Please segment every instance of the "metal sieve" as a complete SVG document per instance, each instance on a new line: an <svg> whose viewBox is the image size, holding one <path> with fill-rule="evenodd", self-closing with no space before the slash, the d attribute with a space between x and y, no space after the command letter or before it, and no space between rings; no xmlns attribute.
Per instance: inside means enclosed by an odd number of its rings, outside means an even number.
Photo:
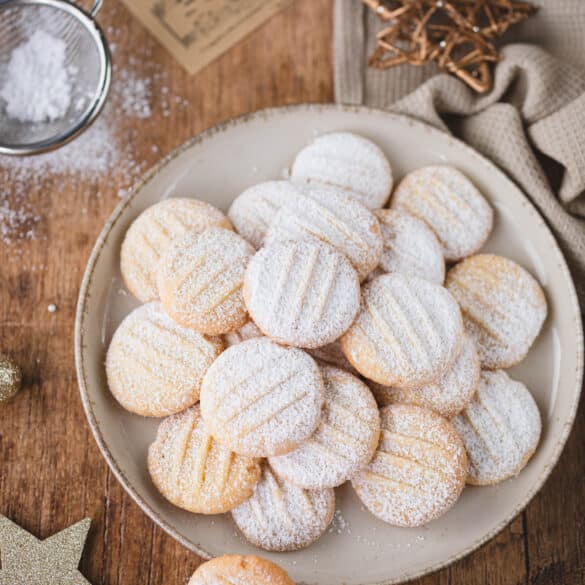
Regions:
<svg viewBox="0 0 585 585"><path fill-rule="evenodd" d="M103 0L96 0L89 13L66 0L0 0L0 87L7 78L6 71L13 50L28 40L34 31L41 30L64 41L66 45L66 67L76 74L70 78L73 86L71 103L65 116L57 120L37 123L23 122L10 118L6 112L4 100L0 99L0 154L17 155L36 154L55 149L71 140L82 132L97 118L105 103L111 80L111 57L105 37L95 21L95 17L101 6Z"/></svg>

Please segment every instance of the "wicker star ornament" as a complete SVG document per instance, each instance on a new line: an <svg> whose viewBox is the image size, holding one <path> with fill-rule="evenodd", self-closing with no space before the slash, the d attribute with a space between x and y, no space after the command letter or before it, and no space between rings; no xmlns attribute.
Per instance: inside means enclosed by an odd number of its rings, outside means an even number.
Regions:
<svg viewBox="0 0 585 585"><path fill-rule="evenodd" d="M89 529L91 520L87 518L62 531L42 541L38 539L5 517L0 515L0 552L1 556L0 585L90 585L78 570L79 564Z"/></svg>
<svg viewBox="0 0 585 585"><path fill-rule="evenodd" d="M490 64L499 60L499 54L492 41L506 32L509 27L522 21L535 12L535 7L528 3L514 0L362 0L388 25L377 34L377 46L368 63L373 67L383 69L406 63L416 65L431 61L435 62L441 69L458 77L477 92L484 93L491 89L493 80Z"/></svg>

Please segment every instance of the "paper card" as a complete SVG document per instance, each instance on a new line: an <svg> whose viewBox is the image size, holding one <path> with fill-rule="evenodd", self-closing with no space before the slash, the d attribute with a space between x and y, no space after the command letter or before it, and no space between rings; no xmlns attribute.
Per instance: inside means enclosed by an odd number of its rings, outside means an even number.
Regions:
<svg viewBox="0 0 585 585"><path fill-rule="evenodd" d="M129 9L190 73L195 73L223 53L281 9L293 0L123 0Z"/></svg>

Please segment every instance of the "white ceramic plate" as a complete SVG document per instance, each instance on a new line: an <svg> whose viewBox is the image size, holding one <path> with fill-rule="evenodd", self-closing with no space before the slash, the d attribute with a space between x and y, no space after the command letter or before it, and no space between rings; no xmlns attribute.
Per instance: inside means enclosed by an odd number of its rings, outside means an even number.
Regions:
<svg viewBox="0 0 585 585"><path fill-rule="evenodd" d="M202 198L225 210L237 194L255 183L283 177L296 152L320 133L343 130L359 133L377 142L387 154L397 177L426 164L452 163L472 178L496 208L496 228L485 249L506 255L529 269L544 286L549 304L549 315L542 333L524 363L514 368L511 374L528 384L538 402L544 423L543 439L533 459L518 477L491 488L466 488L459 502L448 514L420 529L401 529L386 525L366 512L348 486L338 490L338 511L331 529L312 547L295 553L264 554L286 568L296 582L311 585L362 585L394 583L433 571L471 552L508 524L538 491L556 463L572 425L581 388L583 344L580 314L574 287L564 259L548 228L520 190L487 160L457 140L420 123L377 110L323 105L266 110L230 121L201 134L161 162L116 209L100 235L89 262L80 292L76 325L76 364L82 399L91 428L107 462L127 491L153 520L184 545L206 557L228 553L261 553L238 536L229 516L200 517L173 507L160 496L149 479L146 463L147 448L154 436L159 421L133 416L119 407L107 389L104 365L106 347L118 323L137 304L122 286L119 269L120 244L130 223L146 208L165 197L184 196Z"/></svg>

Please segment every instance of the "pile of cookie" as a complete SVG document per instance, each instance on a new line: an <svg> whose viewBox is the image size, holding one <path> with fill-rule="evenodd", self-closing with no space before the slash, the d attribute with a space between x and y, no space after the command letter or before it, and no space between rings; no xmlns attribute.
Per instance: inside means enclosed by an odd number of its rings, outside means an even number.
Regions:
<svg viewBox="0 0 585 585"><path fill-rule="evenodd" d="M226 215L211 205L195 199L166 199L143 212L128 229L121 250L121 270L128 289L144 304L126 317L113 336L105 361L110 390L123 407L142 416L164 417L148 455L148 467L154 484L165 498L183 509L202 514L229 513L246 539L265 550L284 551L307 547L325 531L335 511L335 488L349 481L366 508L389 524L406 527L420 526L442 515L456 502L466 484L491 485L517 474L535 451L541 431L540 413L528 389L504 371L524 358L539 333L548 312L544 293L534 278L514 261L496 255L478 253L492 231L494 219L490 205L467 177L451 166L428 166L407 174L393 191L393 170L381 149L367 139L347 132L322 135L297 155L289 179L255 185L238 196Z"/></svg>

